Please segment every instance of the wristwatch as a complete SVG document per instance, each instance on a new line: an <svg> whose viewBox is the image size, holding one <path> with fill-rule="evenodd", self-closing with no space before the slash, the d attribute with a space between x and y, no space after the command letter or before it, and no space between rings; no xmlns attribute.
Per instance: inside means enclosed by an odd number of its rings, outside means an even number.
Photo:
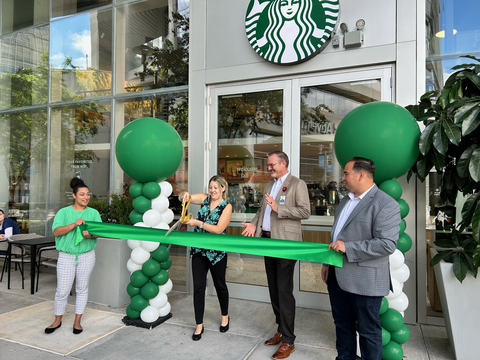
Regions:
<svg viewBox="0 0 480 360"><path fill-rule="evenodd" d="M203 227L205 223L203 221L202 224L198 227L201 229L203 229Z"/></svg>

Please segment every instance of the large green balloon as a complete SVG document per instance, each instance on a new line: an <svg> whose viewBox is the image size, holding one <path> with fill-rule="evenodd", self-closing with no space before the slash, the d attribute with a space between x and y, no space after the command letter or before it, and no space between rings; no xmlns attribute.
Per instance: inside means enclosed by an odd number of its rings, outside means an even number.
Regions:
<svg viewBox="0 0 480 360"><path fill-rule="evenodd" d="M141 195L142 195L142 191L144 184L139 182L134 182L129 188L129 192L131 196L135 198Z"/></svg>
<svg viewBox="0 0 480 360"><path fill-rule="evenodd" d="M165 269L161 269L156 275L150 278L152 282L158 285L163 285L168 281L169 277L168 273Z"/></svg>
<svg viewBox="0 0 480 360"><path fill-rule="evenodd" d="M162 269L168 270L171 267L172 263L172 259L169 255L168 259L160 264Z"/></svg>
<svg viewBox="0 0 480 360"><path fill-rule="evenodd" d="M161 191L160 185L158 183L154 182L150 182L145 184L142 190L144 196L149 199L153 199L159 196Z"/></svg>
<svg viewBox="0 0 480 360"><path fill-rule="evenodd" d="M129 216L129 218L132 223L132 224L136 224L136 223L144 221L143 220L143 214L140 213L134 210L132 210Z"/></svg>
<svg viewBox="0 0 480 360"><path fill-rule="evenodd" d="M140 294L140 287L137 287L135 286L131 283L130 282L127 286L127 292L130 297L132 297L136 295Z"/></svg>
<svg viewBox="0 0 480 360"><path fill-rule="evenodd" d="M160 245L158 248L151 253L152 258L161 263L167 260L169 256L169 252L167 248L163 245Z"/></svg>
<svg viewBox="0 0 480 360"><path fill-rule="evenodd" d="M383 346L387 345L390 341L391 340L391 336L390 332L385 329L382 326L382 346Z"/></svg>
<svg viewBox="0 0 480 360"><path fill-rule="evenodd" d="M400 329L395 332L392 332L391 335L391 340L392 340L399 344L403 344L407 342L409 339L410 335L410 331L407 326L407 325L404 324Z"/></svg>
<svg viewBox="0 0 480 360"><path fill-rule="evenodd" d="M399 330L404 323L403 318L399 311L396 310L392 308L389 308L385 313L380 316L380 322L382 327L391 332L394 332Z"/></svg>
<svg viewBox="0 0 480 360"><path fill-rule="evenodd" d="M401 252L405 254L410 249L412 245L412 241L411 237L407 234L403 232L399 235L399 239L397 241L397 249L401 251Z"/></svg>
<svg viewBox="0 0 480 360"><path fill-rule="evenodd" d="M385 180L377 187L389 195L396 200L400 199L401 196L403 191L401 186L397 181L393 180Z"/></svg>
<svg viewBox="0 0 480 360"><path fill-rule="evenodd" d="M126 309L126 314L129 318L133 319L137 319L140 318L140 311L135 311L137 310L132 309L131 305L129 304Z"/></svg>
<svg viewBox="0 0 480 360"><path fill-rule="evenodd" d="M140 288L147 283L149 279L141 270L137 270L132 273L130 277L130 280L133 286Z"/></svg>
<svg viewBox="0 0 480 360"><path fill-rule="evenodd" d="M403 357L403 351L401 345L393 341L390 341L387 345L383 346L382 351L382 359L385 360L401 360Z"/></svg>
<svg viewBox="0 0 480 360"><path fill-rule="evenodd" d="M399 203L401 216L402 219L406 217L408 215L409 211L409 206L407 202L403 199L400 199L396 201Z"/></svg>
<svg viewBox="0 0 480 360"><path fill-rule="evenodd" d="M420 130L415 119L407 110L400 106L392 103L379 101L365 104L358 107L351 111L343 118L338 127L335 134L334 146L337 159L343 168L349 159L356 156L368 158L374 161L376 169L374 180L378 184L386 180L399 177L406 173L415 163L419 154L419 144Z"/></svg>
<svg viewBox="0 0 480 360"><path fill-rule="evenodd" d="M158 295L159 291L159 286L156 284L152 282L147 282L141 289L141 296L147 299L152 299Z"/></svg>
<svg viewBox="0 0 480 360"><path fill-rule="evenodd" d="M161 267L160 263L157 261L153 259L148 259L142 266L142 271L146 276L151 277L155 275L160 271Z"/></svg>
<svg viewBox="0 0 480 360"><path fill-rule="evenodd" d="M145 213L147 210L151 209L151 200L143 196L139 196L133 200L132 204L135 211L141 214Z"/></svg>
<svg viewBox="0 0 480 360"><path fill-rule="evenodd" d="M401 220L400 229L400 233L404 232L406 228L406 223L404 219Z"/></svg>
<svg viewBox="0 0 480 360"><path fill-rule="evenodd" d="M176 171L180 165L183 157L183 146L181 138L174 128L165 121L153 118L142 118L134 121L125 126L119 133L116 143L116 155L118 163L125 173L135 180L145 183L152 182L160 182L172 176Z"/></svg>
<svg viewBox="0 0 480 360"><path fill-rule="evenodd" d="M140 312L144 309L149 305L149 301L143 297L142 296L141 294L138 294L131 299L131 301L130 305L132 309Z"/></svg>
<svg viewBox="0 0 480 360"><path fill-rule="evenodd" d="M388 309L389 307L389 303L387 298L383 296L380 309L379 314L380 315L384 314Z"/></svg>

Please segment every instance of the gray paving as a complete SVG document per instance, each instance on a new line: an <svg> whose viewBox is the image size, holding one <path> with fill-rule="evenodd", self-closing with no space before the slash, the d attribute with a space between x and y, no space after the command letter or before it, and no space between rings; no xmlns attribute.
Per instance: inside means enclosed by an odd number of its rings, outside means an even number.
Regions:
<svg viewBox="0 0 480 360"><path fill-rule="evenodd" d="M129 326L125 326L86 345L66 355L49 352L25 344L20 341L14 342L0 338L0 360L33 359L44 360L67 359L112 359L116 360L129 359L213 359L231 360L247 359L251 360L270 359L276 349L262 345L264 341L275 333L276 327L270 304L236 299L231 299L230 306L231 327L227 333L220 333L218 328L220 319L218 303L215 297L207 296L204 325L205 332L200 341L195 342L190 339L194 329L194 321L191 295L185 293L172 291L169 295L173 317L164 323L151 330ZM336 354L333 321L329 312L302 308L297 308L296 333L296 350L291 356L291 360L322 359L334 359ZM410 325L411 338L403 347L405 359L424 360L454 360L444 327L421 325ZM22 291L20 278L18 271L12 273L12 288L8 290L6 279L0 282L0 315L23 309L52 299L55 291L55 273L41 273L39 292L31 296L29 279L25 280L25 289ZM95 309L125 315L125 307L113 307L89 303L87 309ZM68 303L74 305L75 295L69 297ZM44 336L43 327L38 329L39 336Z"/></svg>

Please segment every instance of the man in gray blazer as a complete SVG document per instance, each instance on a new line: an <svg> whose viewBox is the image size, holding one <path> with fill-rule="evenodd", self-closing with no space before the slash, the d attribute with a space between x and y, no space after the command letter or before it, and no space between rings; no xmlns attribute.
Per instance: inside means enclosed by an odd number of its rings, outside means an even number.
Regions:
<svg viewBox="0 0 480 360"><path fill-rule="evenodd" d="M302 241L301 220L310 218L310 205L307 187L304 181L292 176L288 171L289 158L284 152L276 151L268 154L268 170L274 179L265 186L264 195L260 205L260 209L256 214L251 223L241 223L246 227L241 235L268 238ZM264 258L271 302L278 326L277 333L270 339L266 341L265 345L270 346L281 345L273 355L272 359L285 359L295 350L294 341L295 299L293 295L293 276L296 260L269 257Z"/></svg>
<svg viewBox="0 0 480 360"><path fill-rule="evenodd" d="M382 360L382 340L379 314L382 297L388 295L391 286L389 264L389 255L395 251L398 238L401 219L399 205L393 198L378 189L373 180L375 169L373 161L355 156L346 163L343 179L350 193L342 199L335 212L335 217L331 235L329 249L344 253L342 269L324 264L322 271L322 279L328 285L331 307L336 329L336 346L338 354L337 360L356 359L356 330L359 334L362 359Z"/></svg>

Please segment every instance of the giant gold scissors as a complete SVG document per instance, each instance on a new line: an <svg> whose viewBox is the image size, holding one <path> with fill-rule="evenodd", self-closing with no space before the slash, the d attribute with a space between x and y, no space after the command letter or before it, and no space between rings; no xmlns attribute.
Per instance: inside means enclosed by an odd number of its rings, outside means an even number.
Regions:
<svg viewBox="0 0 480 360"><path fill-rule="evenodd" d="M166 236L171 232L176 229L181 225L179 224L185 224L192 219L193 219L193 215L190 213L187 214L187 210L189 205L191 201L191 196L188 196L188 201L184 201L182 204L182 210L180 218L167 232L165 235Z"/></svg>

